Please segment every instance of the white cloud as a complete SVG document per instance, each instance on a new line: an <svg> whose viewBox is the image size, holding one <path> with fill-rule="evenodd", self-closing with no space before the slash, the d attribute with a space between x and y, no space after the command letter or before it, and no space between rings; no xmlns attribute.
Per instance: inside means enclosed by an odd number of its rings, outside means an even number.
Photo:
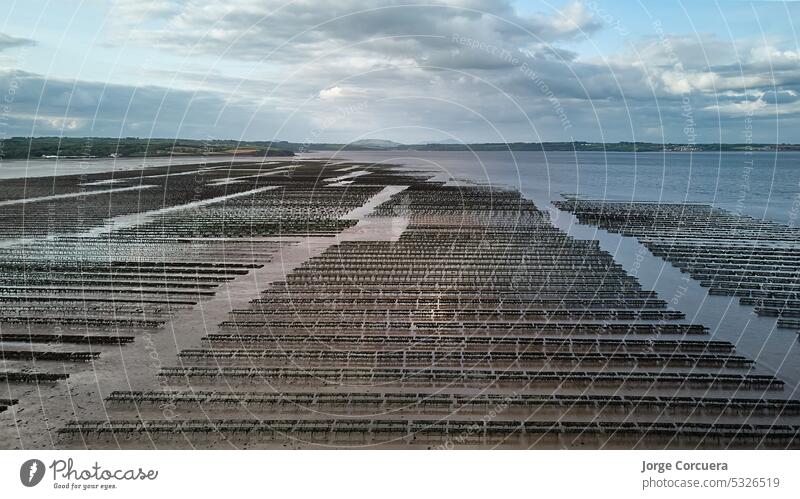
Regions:
<svg viewBox="0 0 800 499"><path fill-rule="evenodd" d="M43 117L38 120L41 127L45 129L58 130L64 130L68 132L77 130L83 127L82 122L76 119L57 117Z"/></svg>
<svg viewBox="0 0 800 499"><path fill-rule="evenodd" d="M579 32L588 31L594 31L599 25L592 15L581 2L574 1L562 8L560 14L555 16L549 21L555 31L562 36L571 36ZM545 24L548 21L544 20Z"/></svg>
<svg viewBox="0 0 800 499"><path fill-rule="evenodd" d="M342 97L344 92L342 88L338 86L334 86L327 89L324 89L319 92L319 97L324 100L333 99L337 98Z"/></svg>

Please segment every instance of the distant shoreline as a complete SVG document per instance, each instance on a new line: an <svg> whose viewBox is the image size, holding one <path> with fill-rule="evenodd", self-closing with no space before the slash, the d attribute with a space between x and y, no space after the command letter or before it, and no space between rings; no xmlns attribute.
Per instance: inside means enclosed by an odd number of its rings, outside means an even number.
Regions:
<svg viewBox="0 0 800 499"><path fill-rule="evenodd" d="M767 152L800 152L800 144L754 144L732 143L687 144L636 142L599 143L582 141L566 142L534 142L453 144L447 143L405 144L384 140L362 140L346 144L326 143L299 143L283 141L246 141L222 140L115 138L91 137L76 138L50 137L13 137L0 142L0 159L36 159L83 160L107 158L141 158L202 156L206 157L229 156L241 156L264 157L293 156L297 153L343 151L451 151L484 152L490 151L515 152L529 151L540 152L562 151L575 152L655 152L659 153L676 152L739 152L744 153Z"/></svg>
<svg viewBox="0 0 800 499"><path fill-rule="evenodd" d="M87 137L79 138L48 137L14 137L0 141L0 159L66 159L75 160L131 158L179 157L198 156L210 157L223 156L250 156L254 157L293 156L295 151L290 147L282 147L269 142L251 142L247 143L229 140L152 139Z"/></svg>
<svg viewBox="0 0 800 499"><path fill-rule="evenodd" d="M344 148L340 152L457 152L538 152L572 152L583 153L587 152L606 153L639 154L696 154L703 153L707 154L722 153L751 154L778 153L785 153L790 152L800 153L800 149L760 150L745 151L743 150L711 150L689 151L667 150L638 150L634 151L607 149L608 150L588 150L554 149L541 150L527 149L417 149L412 148L402 149L366 149ZM312 149L302 152L312 154L318 154L336 152L336 150L328 149Z"/></svg>

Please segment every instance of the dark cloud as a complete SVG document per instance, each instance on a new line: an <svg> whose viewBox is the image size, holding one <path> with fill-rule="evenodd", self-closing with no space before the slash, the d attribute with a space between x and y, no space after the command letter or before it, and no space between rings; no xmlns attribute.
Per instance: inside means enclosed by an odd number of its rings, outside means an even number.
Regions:
<svg viewBox="0 0 800 499"><path fill-rule="evenodd" d="M33 40L25 38L15 37L4 33L0 33L0 51L13 48L24 46L31 46L37 43Z"/></svg>
<svg viewBox="0 0 800 499"><path fill-rule="evenodd" d="M783 90L779 91L769 91L764 94L762 98L763 101L768 104L781 104L792 103L800 100L800 95L798 92L791 90Z"/></svg>
<svg viewBox="0 0 800 499"><path fill-rule="evenodd" d="M6 135L138 136L171 137L254 137L253 130L260 137L267 124L272 128L279 115L272 110L257 106L246 108L228 102L218 94L210 92L191 92L155 86L136 86L114 85L95 82L48 79L40 75L18 71L0 71L0 88L16 88L6 114Z"/></svg>
<svg viewBox="0 0 800 499"><path fill-rule="evenodd" d="M170 49L185 48L233 58L295 62L340 48L380 57L404 56L420 61L438 51L452 49L449 42L455 33L516 50L531 44L551 43L593 33L602 27L580 3L569 4L560 11L528 15L518 13L507 0L465 0L412 2L396 0L376 4L369 0L346 0L338 2L285 2L281 0L229 3L216 0L204 0L175 6L162 25L156 28L133 26L134 35L140 39Z"/></svg>

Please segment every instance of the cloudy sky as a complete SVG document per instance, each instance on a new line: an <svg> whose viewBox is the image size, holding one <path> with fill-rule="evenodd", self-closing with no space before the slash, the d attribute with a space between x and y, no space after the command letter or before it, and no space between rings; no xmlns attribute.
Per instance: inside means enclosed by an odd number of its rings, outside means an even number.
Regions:
<svg viewBox="0 0 800 499"><path fill-rule="evenodd" d="M339 1L297 0L5 0L0 27L0 90L3 94L0 137L31 135L170 137L341 142L377 137L409 143L436 141L486 142L583 140L596 141L711 142L800 142L800 2L582 0L552 1L458 0Z"/></svg>

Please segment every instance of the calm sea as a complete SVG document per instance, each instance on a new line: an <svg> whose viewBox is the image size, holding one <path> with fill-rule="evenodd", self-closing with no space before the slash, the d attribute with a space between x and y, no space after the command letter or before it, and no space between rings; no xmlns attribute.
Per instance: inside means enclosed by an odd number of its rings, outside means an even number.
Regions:
<svg viewBox="0 0 800 499"><path fill-rule="evenodd" d="M742 153L649 153L541 152L360 152L342 151L335 156L361 161L397 163L423 168L456 178L467 178L481 182L515 187L532 199L546 201L560 199L562 194L578 194L585 197L612 200L638 200L672 202L703 202L738 213L785 223L800 223L797 212L800 207L800 153L790 152L772 153L764 152Z"/></svg>

